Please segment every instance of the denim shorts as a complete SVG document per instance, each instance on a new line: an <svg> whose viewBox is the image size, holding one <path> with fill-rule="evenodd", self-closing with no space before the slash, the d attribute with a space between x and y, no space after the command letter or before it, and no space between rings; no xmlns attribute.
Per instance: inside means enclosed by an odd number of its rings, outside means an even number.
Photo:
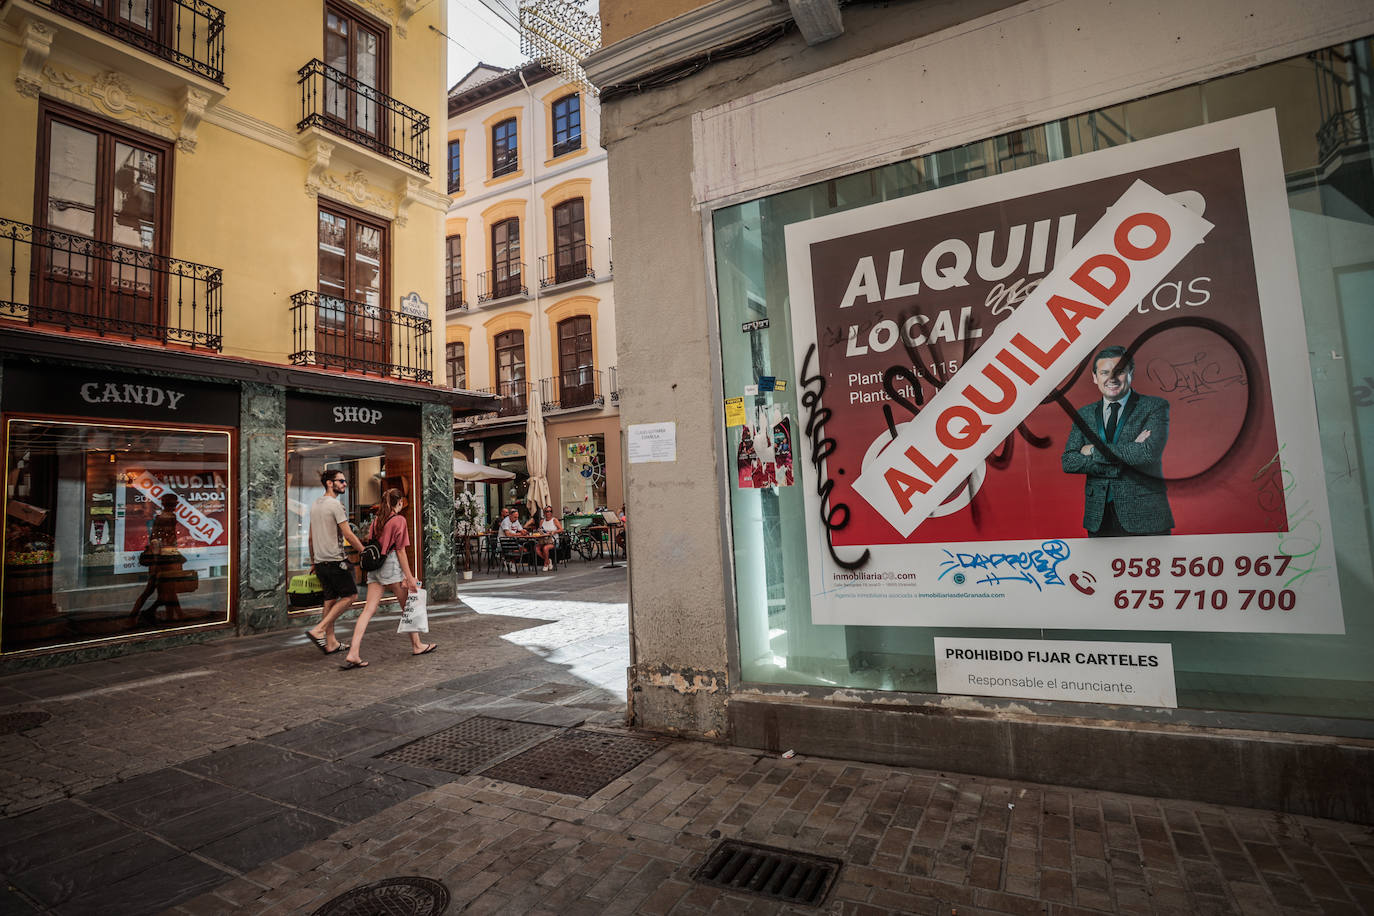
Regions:
<svg viewBox="0 0 1374 916"><path fill-rule="evenodd" d="M386 555L382 566L375 570L367 573L367 580L369 584L375 583L387 586L403 581L404 576L401 570L396 551L393 550Z"/></svg>

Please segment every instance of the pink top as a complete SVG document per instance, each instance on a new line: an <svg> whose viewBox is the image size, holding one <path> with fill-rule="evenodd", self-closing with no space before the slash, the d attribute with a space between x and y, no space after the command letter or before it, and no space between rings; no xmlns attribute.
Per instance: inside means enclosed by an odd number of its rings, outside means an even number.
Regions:
<svg viewBox="0 0 1374 916"><path fill-rule="evenodd" d="M384 555L396 549L404 549L410 546L409 529L405 517L401 515L394 515L388 520L378 540Z"/></svg>

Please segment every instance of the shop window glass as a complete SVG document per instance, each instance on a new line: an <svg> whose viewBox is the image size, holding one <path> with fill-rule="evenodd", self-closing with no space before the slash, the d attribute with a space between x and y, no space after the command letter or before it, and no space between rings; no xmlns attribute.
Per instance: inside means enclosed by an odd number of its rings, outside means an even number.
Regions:
<svg viewBox="0 0 1374 916"><path fill-rule="evenodd" d="M287 564L289 577L304 576L310 569L309 523L311 505L325 493L319 477L325 468L341 470L347 480L347 487L340 499L348 515L350 526L361 540L365 540L384 491L393 488L400 489L411 503L405 511L411 530L411 546L408 553L412 571L420 569L416 546L420 543L415 481L415 446L409 442L375 441L335 438L288 436L287 469ZM320 605L293 598L293 609ZM356 565L353 576L361 583L366 579ZM350 547L349 554L356 562L356 557ZM366 589L360 589L360 600Z"/></svg>
<svg viewBox="0 0 1374 916"><path fill-rule="evenodd" d="M606 505L607 493L606 489L604 436L598 434L561 438L557 441L560 464L560 491L563 515L577 515L590 514Z"/></svg>
<svg viewBox="0 0 1374 916"><path fill-rule="evenodd" d="M8 437L3 603L0 613L0 651L11 652L172 629L226 623L229 619L234 516L229 432L84 424L15 418L7 422Z"/></svg>
<svg viewBox="0 0 1374 916"><path fill-rule="evenodd" d="M728 430L740 665L746 682L937 693L934 637L1150 642L1171 644L1179 707L1320 717L1368 718L1374 699L1374 590L1369 577L1374 526L1367 497L1374 444L1374 365L1365 357L1374 324L1374 175L1369 166L1371 110L1371 41L1366 39L1233 75L720 209L714 215L715 271L721 328L768 317L768 330L720 337L725 391L732 396L765 376L799 381L785 391L746 396L749 418L790 416L798 451L798 486L736 485L734 461L746 455L737 426ZM1191 631L1054 629L1029 620L1019 629L815 625L812 619L803 487L815 487L797 424L804 415L798 390L805 386L792 350L791 324L812 317L791 314L784 227L807 220L1133 142L1269 108L1275 112L1301 291L1300 308L1307 331L1333 530L1322 534L1335 543L1345 633L1337 635ZM936 378L958 366L927 367ZM1063 430L1055 430L1054 449L1063 449ZM1150 307L1170 307L1167 296Z"/></svg>

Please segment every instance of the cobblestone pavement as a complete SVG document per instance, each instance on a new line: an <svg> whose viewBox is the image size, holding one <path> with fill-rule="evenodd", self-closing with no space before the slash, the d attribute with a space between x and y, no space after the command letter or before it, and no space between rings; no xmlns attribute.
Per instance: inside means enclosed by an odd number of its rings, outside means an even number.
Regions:
<svg viewBox="0 0 1374 916"><path fill-rule="evenodd" d="M51 719L0 739L0 868L2 913L121 914L312 913L340 893L385 878L414 875L441 881L452 895L448 913L844 913L849 914L1374 913L1374 832L1363 826L1264 812L816 758L784 758L716 745L636 734L623 727L627 646L624 572L575 565L554 575L464 582L463 601L431 614L436 653L414 659L383 617L374 623L364 649L368 670L342 672L305 641L301 629L0 678L0 713L47 712ZM783 903L695 882L691 874L723 837L842 859L837 880L819 908ZM596 754L575 749L544 771L524 762L550 739L635 747L648 758L586 797L506 782L571 779Z"/></svg>

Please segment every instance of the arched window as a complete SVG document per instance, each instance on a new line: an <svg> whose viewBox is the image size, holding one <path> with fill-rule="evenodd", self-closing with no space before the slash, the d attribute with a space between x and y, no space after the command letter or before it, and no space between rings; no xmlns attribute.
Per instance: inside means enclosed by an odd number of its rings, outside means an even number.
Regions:
<svg viewBox="0 0 1374 916"><path fill-rule="evenodd" d="M583 198L576 198L555 206L553 211L555 267L554 283L561 283L586 277L588 262Z"/></svg>
<svg viewBox="0 0 1374 916"><path fill-rule="evenodd" d="M595 369L593 362L592 325L590 315L573 316L557 324L560 392L560 406L564 408L583 406L592 403L596 398Z"/></svg>
<svg viewBox="0 0 1374 916"><path fill-rule="evenodd" d="M580 97L575 93L557 100L552 107L553 155L558 156L580 149L582 136L580 114Z"/></svg>
<svg viewBox="0 0 1374 916"><path fill-rule="evenodd" d="M446 236L445 255L446 299L446 310L466 309L467 305L464 297L461 248L461 235Z"/></svg>
<svg viewBox="0 0 1374 916"><path fill-rule="evenodd" d="M465 348L463 342L449 342L446 347L446 359L447 377L449 386L456 389L466 388L466 373Z"/></svg>
<svg viewBox="0 0 1374 916"><path fill-rule="evenodd" d="M492 177L496 177L517 171L519 164L517 122L516 118L510 118L495 125L492 129Z"/></svg>
<svg viewBox="0 0 1374 916"><path fill-rule="evenodd" d="M510 218L494 224L491 231L493 280L492 287L492 298L498 298L515 295L523 291L522 274L523 267L520 257L520 227L518 218Z"/></svg>
<svg viewBox="0 0 1374 916"><path fill-rule="evenodd" d="M497 393L500 398L499 414L504 415L516 415L524 412L526 389L524 331L512 330L497 335L494 340L496 361Z"/></svg>

